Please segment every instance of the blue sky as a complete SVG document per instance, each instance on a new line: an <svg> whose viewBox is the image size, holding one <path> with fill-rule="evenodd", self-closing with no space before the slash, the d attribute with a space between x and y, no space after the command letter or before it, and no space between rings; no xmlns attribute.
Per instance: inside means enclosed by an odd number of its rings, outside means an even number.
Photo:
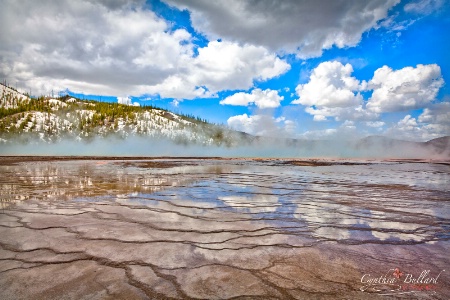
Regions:
<svg viewBox="0 0 450 300"><path fill-rule="evenodd" d="M0 76L18 88L36 95L68 91L74 95L106 101L118 101L159 106L180 113L190 114L252 134L320 139L327 138L357 138L372 135L384 135L401 139L422 141L450 134L450 69L449 54L450 2L445 0L419 0L411 1L385 0L245 1L170 0L156 1L131 0L97 1L24 1L0 0L4 9L0 13L0 23L4 29L0 37Z"/></svg>

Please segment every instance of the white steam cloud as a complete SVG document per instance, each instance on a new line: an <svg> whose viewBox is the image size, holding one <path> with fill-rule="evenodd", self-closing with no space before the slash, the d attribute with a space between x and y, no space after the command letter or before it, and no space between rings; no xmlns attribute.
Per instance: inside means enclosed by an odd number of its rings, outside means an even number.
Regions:
<svg viewBox="0 0 450 300"><path fill-rule="evenodd" d="M320 157L353 158L412 158L435 159L448 159L450 155L450 139L439 141L434 146L423 143L406 142L387 139L381 137L358 140L353 142L342 140L324 140L320 141L304 140L295 140L280 138L254 138L246 141L237 146L228 147L222 146L204 146L196 144L180 144L168 139L133 136L125 139L117 137L101 138L95 138L87 142L67 139L52 143L37 141L25 144L8 142L1 145L0 155L9 155L13 156L22 155L57 156L111 156L115 157L132 156L159 157L163 156L184 157L270 157L278 158L288 157L293 158Z"/></svg>

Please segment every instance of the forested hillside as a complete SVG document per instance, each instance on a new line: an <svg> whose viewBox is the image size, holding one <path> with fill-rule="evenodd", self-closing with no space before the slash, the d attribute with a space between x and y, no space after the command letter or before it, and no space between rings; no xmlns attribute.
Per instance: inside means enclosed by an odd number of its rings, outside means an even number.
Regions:
<svg viewBox="0 0 450 300"><path fill-rule="evenodd" d="M218 125L210 124L205 120L186 115L178 115L166 110L150 106L143 107L114 103L101 102L89 100L83 100L68 96L54 98L46 97L32 98L10 87L0 85L0 142L18 141L27 142L37 139L50 142L59 140L63 138L72 138L78 140L87 140L97 137L106 137L112 135L123 138L136 135L145 137L168 138L178 143L192 143L206 145L223 145L230 146L236 144L240 139L245 138L244 134L238 133Z"/></svg>

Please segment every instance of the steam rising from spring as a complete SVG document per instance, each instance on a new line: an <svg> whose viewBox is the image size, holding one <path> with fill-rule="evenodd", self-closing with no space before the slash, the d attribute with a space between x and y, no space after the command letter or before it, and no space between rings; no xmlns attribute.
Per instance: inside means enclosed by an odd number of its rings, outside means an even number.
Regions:
<svg viewBox="0 0 450 300"><path fill-rule="evenodd" d="M398 141L381 137L371 137L354 141L323 140L319 141L307 140L297 140L281 138L251 137L235 146L223 146L211 145L205 146L197 144L179 143L163 138L152 138L140 136L132 136L125 138L112 136L105 138L99 137L86 141L78 141L71 139L62 139L56 142L33 141L26 143L5 142L0 144L0 155L32 155L55 156L173 156L184 157L188 156L205 157L217 156L228 157L280 157L303 158L311 157L318 158L322 157L347 158L405 158L428 159L441 159L448 160L450 156L450 137L445 137L425 143Z"/></svg>

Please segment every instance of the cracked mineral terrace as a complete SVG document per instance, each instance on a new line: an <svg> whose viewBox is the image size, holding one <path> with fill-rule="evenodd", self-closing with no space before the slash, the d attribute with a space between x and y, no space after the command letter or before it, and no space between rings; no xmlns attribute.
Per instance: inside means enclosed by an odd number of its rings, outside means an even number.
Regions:
<svg viewBox="0 0 450 300"><path fill-rule="evenodd" d="M3 157L0 164L0 299L322 299L450 299L449 272L450 166L446 164L400 161L338 161L258 159L148 159Z"/></svg>

